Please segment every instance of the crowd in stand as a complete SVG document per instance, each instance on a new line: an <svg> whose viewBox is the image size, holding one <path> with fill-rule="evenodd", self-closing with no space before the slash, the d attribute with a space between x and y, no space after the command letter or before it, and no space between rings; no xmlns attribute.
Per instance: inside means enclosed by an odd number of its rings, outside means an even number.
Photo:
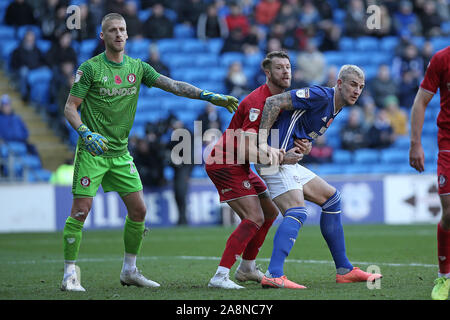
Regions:
<svg viewBox="0 0 450 320"><path fill-rule="evenodd" d="M14 0L7 8L4 18L4 23L11 26L34 25L39 26L41 38L53 41L50 49L44 56L36 46L36 34L31 30L25 34L22 42L12 55L10 68L16 78L24 101L29 100L29 89L25 79L30 70L46 65L52 69L54 75L50 92L52 103L57 106L51 115L56 119L62 119L62 110L78 64L76 52L71 44L73 40L97 39L99 21L107 12L118 12L126 18L129 39L147 38L154 40L174 37L174 28L178 23L191 27L198 39L221 38L225 40L219 54L227 52L240 52L250 55L256 52L264 53L274 50L285 50L298 53L290 58L294 64L292 86L296 88L316 84L335 86L337 66L327 65L323 52L338 49L341 37L352 37L371 36L381 38L387 36L396 36L400 39L391 65L381 65L375 77L366 83L364 93L350 112L347 120L340 133L342 149L352 150L363 148L385 148L391 145L399 135L407 135L409 109L434 49L429 40L420 48L410 40L414 36L431 37L444 35L441 29L442 23L450 20L449 6L447 0L404 0L400 1L382 0L336 0L332 1L318 0L174 0L92 0L78 1L81 11L81 29L68 31L66 27L67 6L72 2L68 0ZM145 137L131 139L130 145L144 182L148 185L164 185L163 165L168 165L167 155L168 145L161 145L163 136L181 124L171 117L158 122L148 124ZM245 74L240 62L230 63L224 82L227 93L241 98L266 80L262 70L251 79ZM322 163L331 161L333 150L327 144L326 137L315 142L312 153L304 161ZM172 70L161 61L157 46L153 43L149 48L149 63L159 72L169 76ZM367 25L367 7L374 3L380 8L381 23L379 28L369 29ZM151 13L144 19L139 14L139 10L151 9ZM100 41L93 55L104 51ZM342 14L342 18L337 20L337 13Z"/></svg>

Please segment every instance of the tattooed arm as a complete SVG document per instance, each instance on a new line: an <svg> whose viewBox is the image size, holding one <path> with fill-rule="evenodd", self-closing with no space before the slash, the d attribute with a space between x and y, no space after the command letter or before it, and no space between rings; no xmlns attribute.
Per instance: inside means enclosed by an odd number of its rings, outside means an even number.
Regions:
<svg viewBox="0 0 450 320"><path fill-rule="evenodd" d="M292 99L289 91L283 93L272 96L266 99L261 118L259 129L259 139L260 143L268 142L267 141L269 131L277 118L281 110L293 110Z"/></svg>
<svg viewBox="0 0 450 320"><path fill-rule="evenodd" d="M215 105L223 107L227 109L231 113L237 110L239 102L236 98L232 96L214 93L207 90L203 90L196 87L186 82L178 81L174 80L162 75L160 75L153 85L154 86L166 91L172 93L176 95L185 97L193 99L198 99L208 101Z"/></svg>
<svg viewBox="0 0 450 320"><path fill-rule="evenodd" d="M202 90L188 83L174 80L163 75L160 75L153 85L153 86L161 89L165 91L170 92L178 96L182 96L193 99L200 99L200 97Z"/></svg>

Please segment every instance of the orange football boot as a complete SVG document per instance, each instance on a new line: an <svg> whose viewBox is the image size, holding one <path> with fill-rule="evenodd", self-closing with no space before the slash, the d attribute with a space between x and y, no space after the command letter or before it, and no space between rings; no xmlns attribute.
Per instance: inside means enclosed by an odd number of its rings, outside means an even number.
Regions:
<svg viewBox="0 0 450 320"><path fill-rule="evenodd" d="M297 289L306 289L307 287L298 284L292 281L288 280L286 276L284 274L283 276L276 278L272 278L265 276L261 279L261 284L263 288L278 288Z"/></svg>
<svg viewBox="0 0 450 320"><path fill-rule="evenodd" d="M370 273L363 271L359 268L358 267L354 267L351 271L344 275L342 275L336 274L336 283L348 283L361 282L372 281L372 282L383 277L382 276L381 274L374 273Z"/></svg>

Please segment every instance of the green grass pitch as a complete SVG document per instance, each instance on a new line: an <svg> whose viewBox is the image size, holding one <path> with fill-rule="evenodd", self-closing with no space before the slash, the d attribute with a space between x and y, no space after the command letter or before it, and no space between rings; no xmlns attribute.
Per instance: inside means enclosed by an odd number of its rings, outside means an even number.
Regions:
<svg viewBox="0 0 450 320"><path fill-rule="evenodd" d="M63 273L62 233L21 233L0 235L0 300L54 300L136 300L337 300L429 300L433 282L437 275L436 238L436 225L393 226L381 225L344 225L348 256L354 265L366 270L370 265L377 266L384 276L379 284L379 288L369 289L366 283L336 284L334 265L318 226L304 226L285 266L285 272L290 279L307 286L307 290L262 289L257 283L245 283L246 290L225 290L208 288L207 284L216 269L227 239L233 227L212 227L194 228L182 227L151 229L145 238L141 253L138 258L138 266L145 276L160 283L161 288L151 289L120 286L119 279L123 254L122 231L84 231L78 264L81 269L81 281L87 293L61 292L59 288ZM270 258L273 238L276 229L272 227L256 261L265 273ZM238 261L231 271L232 280Z"/></svg>

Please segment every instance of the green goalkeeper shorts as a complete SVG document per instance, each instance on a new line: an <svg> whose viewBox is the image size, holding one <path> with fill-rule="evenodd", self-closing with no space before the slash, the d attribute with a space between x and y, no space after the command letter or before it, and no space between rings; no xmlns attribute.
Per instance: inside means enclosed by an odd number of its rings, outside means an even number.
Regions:
<svg viewBox="0 0 450 320"><path fill-rule="evenodd" d="M104 192L117 191L120 196L139 191L143 189L139 174L134 164L132 156L128 152L122 156L114 157L110 157L92 156L88 151L77 148L74 164L74 171L72 188L72 192L75 198L88 197L94 197L101 184Z"/></svg>

